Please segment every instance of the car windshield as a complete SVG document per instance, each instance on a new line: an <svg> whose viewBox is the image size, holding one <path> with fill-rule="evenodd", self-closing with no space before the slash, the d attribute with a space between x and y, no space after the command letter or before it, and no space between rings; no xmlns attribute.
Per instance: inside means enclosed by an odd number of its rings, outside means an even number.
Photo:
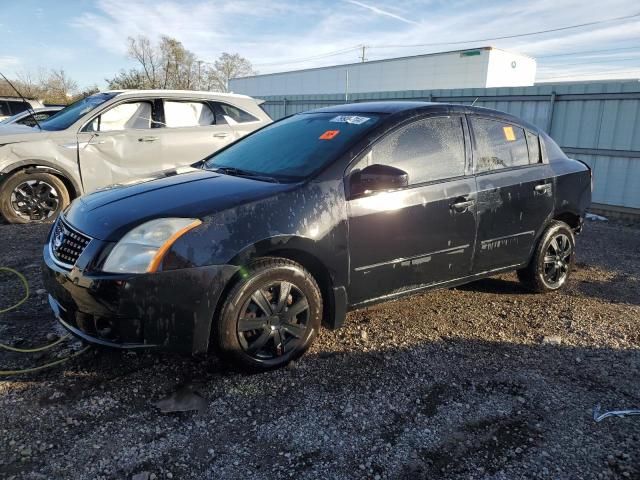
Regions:
<svg viewBox="0 0 640 480"><path fill-rule="evenodd" d="M92 95L77 101L61 110L44 121L40 122L40 125L43 130L64 130L73 124L83 116L105 102L114 97L117 93L109 92L93 94Z"/></svg>
<svg viewBox="0 0 640 480"><path fill-rule="evenodd" d="M381 117L375 114L317 113L295 115L270 125L247 137L210 157L204 164L207 169L219 169L228 173L242 174L271 177L279 181L297 181L308 177L328 164L348 146L373 127Z"/></svg>

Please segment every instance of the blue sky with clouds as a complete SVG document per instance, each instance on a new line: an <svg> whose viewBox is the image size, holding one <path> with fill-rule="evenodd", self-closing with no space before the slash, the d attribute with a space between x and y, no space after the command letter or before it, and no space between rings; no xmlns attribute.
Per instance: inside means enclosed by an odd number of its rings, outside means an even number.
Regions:
<svg viewBox="0 0 640 480"><path fill-rule="evenodd" d="M61 67L83 86L94 84L104 87L104 79L134 64L126 58L126 37L143 34L153 38L165 34L176 38L203 60L212 62L223 51L239 53L249 59L261 73L305 68L358 61L358 45L368 45L366 55L369 60L489 45L521 52L538 58L538 80L553 79L640 78L640 18L522 38L426 47L400 47L417 43L454 42L543 30L640 13L640 4L632 0L610 0L603 2L576 0L545 0L525 2L490 0L481 2L469 0L396 0L392 2L377 0L234 0L59 0L0 0L0 30L3 40L0 49L0 70L7 75ZM324 53L346 50L338 55L324 56Z"/></svg>

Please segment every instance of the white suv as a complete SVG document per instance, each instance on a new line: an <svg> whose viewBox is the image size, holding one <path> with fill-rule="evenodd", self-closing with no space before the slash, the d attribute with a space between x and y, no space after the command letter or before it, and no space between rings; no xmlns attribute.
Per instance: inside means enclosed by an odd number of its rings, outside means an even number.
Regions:
<svg viewBox="0 0 640 480"><path fill-rule="evenodd" d="M0 121L12 116L30 109L42 108L44 105L40 101L31 99L24 100L17 97L0 97Z"/></svg>
<svg viewBox="0 0 640 480"><path fill-rule="evenodd" d="M188 91L152 90L102 91L78 101L40 123L40 129L8 125L0 129L0 214L10 223L41 222L51 220L75 197L109 185L127 183L148 177L153 173L193 164L241 137L273 121L260 107L261 101L242 95Z"/></svg>

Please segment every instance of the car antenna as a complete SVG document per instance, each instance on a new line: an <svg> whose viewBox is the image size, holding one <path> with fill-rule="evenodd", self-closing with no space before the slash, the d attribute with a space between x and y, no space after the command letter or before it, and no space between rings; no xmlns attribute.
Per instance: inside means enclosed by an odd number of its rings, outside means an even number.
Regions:
<svg viewBox="0 0 640 480"><path fill-rule="evenodd" d="M0 75L4 80L6 82L12 87L22 100L27 106L28 110L32 111L34 121L40 130L42 130L42 129L36 117L36 113L32 106L31 105L23 96L13 84L0 72Z"/></svg>

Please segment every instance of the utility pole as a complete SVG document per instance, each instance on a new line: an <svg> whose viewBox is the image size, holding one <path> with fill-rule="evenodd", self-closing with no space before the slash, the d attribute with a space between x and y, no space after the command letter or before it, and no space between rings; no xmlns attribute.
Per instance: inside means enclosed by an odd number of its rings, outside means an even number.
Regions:
<svg viewBox="0 0 640 480"><path fill-rule="evenodd" d="M366 60L365 54L366 50L366 45L362 45L361 50L362 48L361 61L363 64Z"/></svg>

